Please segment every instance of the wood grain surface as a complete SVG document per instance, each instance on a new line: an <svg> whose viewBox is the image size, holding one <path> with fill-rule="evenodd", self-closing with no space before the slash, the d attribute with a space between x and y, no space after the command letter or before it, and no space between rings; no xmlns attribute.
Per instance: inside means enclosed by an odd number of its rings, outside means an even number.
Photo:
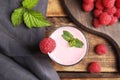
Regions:
<svg viewBox="0 0 120 80"><path fill-rule="evenodd" d="M114 54L115 54L115 52L112 45L105 39L99 36L86 32L87 31L82 30L85 34L88 40L90 47L89 45L89 50L87 54L83 60L79 63L73 66L63 66L59 65L52 61L51 62L54 67L57 70L55 71L62 72L60 71L65 72L63 71L68 72L87 72L87 68L86 70L88 64L93 61L97 61L100 62L100 63L102 67L102 72L117 72L116 67L116 58ZM52 24L52 26L48 28L47 28L46 32L47 30L47 35L48 35L53 32L53 31L59 27L66 25L71 25L77 27L79 27L74 24L74 23L69 17L68 19L68 15L65 12L63 6L62 8L63 4L61 4L61 0L49 0L47 15L48 19ZM97 55L94 51L95 46L100 43L103 43L107 45L109 49L109 52L105 55L101 56ZM120 80L120 78L70 78L66 76L66 78L61 78L61 80ZM58 7L54 7L55 4Z"/></svg>
<svg viewBox="0 0 120 80"><path fill-rule="evenodd" d="M66 15L62 7L62 5L61 0L48 0L48 7L47 14L46 15L50 17L54 17L52 16L56 17L55 16L57 17L66 16Z"/></svg>

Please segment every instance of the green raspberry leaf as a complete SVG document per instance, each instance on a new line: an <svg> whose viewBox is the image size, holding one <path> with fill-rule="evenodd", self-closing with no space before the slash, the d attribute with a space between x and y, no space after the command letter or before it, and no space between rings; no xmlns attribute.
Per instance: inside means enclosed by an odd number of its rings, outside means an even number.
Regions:
<svg viewBox="0 0 120 80"><path fill-rule="evenodd" d="M75 45L74 46L78 48L82 48L83 44L84 46L83 42L76 38L75 41Z"/></svg>
<svg viewBox="0 0 120 80"><path fill-rule="evenodd" d="M66 41L69 41L73 39L73 35L69 32L64 30L62 36Z"/></svg>
<svg viewBox="0 0 120 80"><path fill-rule="evenodd" d="M24 7L28 9L30 9L34 7L35 7L39 0L23 0L22 4L23 6Z"/></svg>
<svg viewBox="0 0 120 80"><path fill-rule="evenodd" d="M36 11L30 10L28 12L27 10L24 14L24 22L28 28L39 27L51 26L50 25L50 24L44 17L42 13Z"/></svg>
<svg viewBox="0 0 120 80"><path fill-rule="evenodd" d="M11 16L11 20L13 25L16 26L17 26L22 23L23 13L24 15L25 9L21 7L22 8L19 8L15 9Z"/></svg>

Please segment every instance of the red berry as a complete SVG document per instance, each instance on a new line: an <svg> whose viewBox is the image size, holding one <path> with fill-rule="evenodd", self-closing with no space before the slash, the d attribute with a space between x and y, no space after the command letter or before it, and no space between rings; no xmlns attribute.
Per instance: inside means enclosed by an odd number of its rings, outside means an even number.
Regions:
<svg viewBox="0 0 120 80"><path fill-rule="evenodd" d="M102 10L96 9L95 9L93 13L95 17L99 17L99 16L102 12Z"/></svg>
<svg viewBox="0 0 120 80"><path fill-rule="evenodd" d="M51 38L45 38L41 40L39 46L42 53L46 54L51 52L55 49L56 45L56 42Z"/></svg>
<svg viewBox="0 0 120 80"><path fill-rule="evenodd" d="M115 0L102 0L103 6L106 8L112 8L114 6L115 2Z"/></svg>
<svg viewBox="0 0 120 80"><path fill-rule="evenodd" d="M91 62L89 66L88 67L88 71L91 73L97 73L101 72L101 67L99 63L97 62Z"/></svg>
<svg viewBox="0 0 120 80"><path fill-rule="evenodd" d="M110 15L111 15L115 14L117 10L116 7L111 7L113 8L109 8L104 11L106 12Z"/></svg>
<svg viewBox="0 0 120 80"><path fill-rule="evenodd" d="M96 8L102 10L104 9L103 5L101 0L96 0L95 5Z"/></svg>
<svg viewBox="0 0 120 80"><path fill-rule="evenodd" d="M93 3L95 1L93 0L83 0L84 3L89 4Z"/></svg>
<svg viewBox="0 0 120 80"><path fill-rule="evenodd" d="M95 49L96 53L100 55L105 54L108 52L108 47L104 44L98 44Z"/></svg>
<svg viewBox="0 0 120 80"><path fill-rule="evenodd" d="M114 16L113 16L109 24L110 25L112 25L118 21L118 18Z"/></svg>
<svg viewBox="0 0 120 80"><path fill-rule="evenodd" d="M116 0L115 5L117 8L120 8L120 0Z"/></svg>
<svg viewBox="0 0 120 80"><path fill-rule="evenodd" d="M93 21L93 24L95 28L99 28L100 26L99 20L95 18Z"/></svg>
<svg viewBox="0 0 120 80"><path fill-rule="evenodd" d="M116 13L115 14L116 17L119 18L120 18L120 9L117 9Z"/></svg>
<svg viewBox="0 0 120 80"><path fill-rule="evenodd" d="M111 16L107 14L109 13L106 12L105 12L101 13L101 15L99 17L99 22L103 25L108 25L109 24L111 20Z"/></svg>
<svg viewBox="0 0 120 80"><path fill-rule="evenodd" d="M83 6L84 11L89 12L93 10L94 8L94 3L87 4L83 3L82 8Z"/></svg>

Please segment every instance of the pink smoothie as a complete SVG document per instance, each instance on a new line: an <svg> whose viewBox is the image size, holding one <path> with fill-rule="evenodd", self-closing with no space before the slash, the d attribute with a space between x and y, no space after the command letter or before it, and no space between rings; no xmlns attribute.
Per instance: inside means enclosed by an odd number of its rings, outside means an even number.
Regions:
<svg viewBox="0 0 120 80"><path fill-rule="evenodd" d="M82 34L84 33L79 32L81 31L77 29L72 27L66 26L67 27L63 27L59 28L50 35L50 37L56 41L56 48L52 52L48 54L51 59L56 62L62 65L72 65L78 63L82 58L83 60L83 58L85 55L87 51L87 48L88 44L87 46L87 41L84 35ZM62 35L64 30L68 31L75 37L73 38L77 38L81 40L84 44L82 48L70 47L69 48L69 43L65 40L63 39Z"/></svg>

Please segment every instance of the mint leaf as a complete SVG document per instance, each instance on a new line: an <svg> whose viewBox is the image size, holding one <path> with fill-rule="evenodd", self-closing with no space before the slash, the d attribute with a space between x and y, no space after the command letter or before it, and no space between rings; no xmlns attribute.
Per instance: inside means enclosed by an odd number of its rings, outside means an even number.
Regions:
<svg viewBox="0 0 120 80"><path fill-rule="evenodd" d="M24 21L28 28L37 27L39 27L50 26L50 23L46 20L42 14L42 13L36 11L30 10L28 12L27 10L24 14Z"/></svg>
<svg viewBox="0 0 120 80"><path fill-rule="evenodd" d="M22 17L24 13L25 9L21 7L22 8L19 8L15 9L11 16L11 20L13 25L16 26L17 26L22 23Z"/></svg>
<svg viewBox="0 0 120 80"><path fill-rule="evenodd" d="M75 46L76 42L74 39L69 42L69 46L71 47Z"/></svg>
<svg viewBox="0 0 120 80"><path fill-rule="evenodd" d="M63 33L62 37L67 41L71 41L69 40L73 39L73 35L69 32L64 30Z"/></svg>
<svg viewBox="0 0 120 80"><path fill-rule="evenodd" d="M83 42L76 38L75 41L75 45L74 46L78 48L82 48L83 44Z"/></svg>
<svg viewBox="0 0 120 80"><path fill-rule="evenodd" d="M70 32L64 30L63 32L64 34L65 35L71 38L72 40L73 36Z"/></svg>
<svg viewBox="0 0 120 80"><path fill-rule="evenodd" d="M62 36L66 41L70 41L72 39L66 35L63 34Z"/></svg>
<svg viewBox="0 0 120 80"><path fill-rule="evenodd" d="M24 7L28 9L30 9L34 7L35 7L38 2L38 0L23 0L22 4L23 6Z"/></svg>
<svg viewBox="0 0 120 80"><path fill-rule="evenodd" d="M82 41L77 38L73 38L75 37L69 32L64 30L62 36L66 41L68 41L70 47L73 47L82 48L83 44L84 45Z"/></svg>

